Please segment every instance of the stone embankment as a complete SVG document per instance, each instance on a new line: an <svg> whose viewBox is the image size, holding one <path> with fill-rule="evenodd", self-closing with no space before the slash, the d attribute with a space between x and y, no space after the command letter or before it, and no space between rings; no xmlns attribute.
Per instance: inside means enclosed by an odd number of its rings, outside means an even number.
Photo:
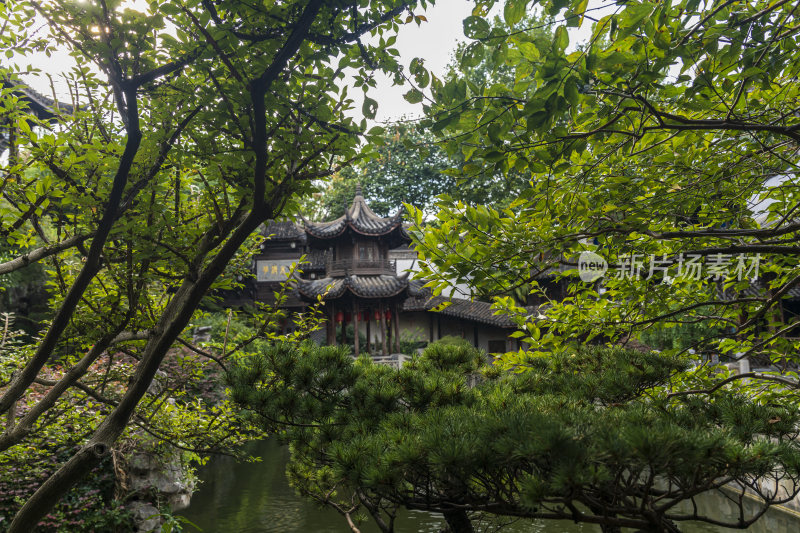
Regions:
<svg viewBox="0 0 800 533"><path fill-rule="evenodd" d="M123 477L123 488L129 493L135 495L134 500L127 505L133 514L138 533L148 533L161 530L162 518L160 510L153 504L158 503L175 511L188 507L195 484L193 477L177 456L168 458L149 453L136 452L126 459Z"/></svg>

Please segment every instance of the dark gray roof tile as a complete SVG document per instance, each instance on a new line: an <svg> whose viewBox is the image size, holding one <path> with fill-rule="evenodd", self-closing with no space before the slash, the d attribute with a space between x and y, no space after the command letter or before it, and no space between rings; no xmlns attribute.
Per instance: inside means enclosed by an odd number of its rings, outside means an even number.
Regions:
<svg viewBox="0 0 800 533"><path fill-rule="evenodd" d="M343 278L334 278L328 277L315 280L297 280L296 284L300 294L309 299L315 299L322 294L324 300L334 300L340 298L348 291L359 298L385 298L398 295L409 288L409 281L407 277L403 276L380 275L368 276L351 275Z"/></svg>
<svg viewBox="0 0 800 533"><path fill-rule="evenodd" d="M270 220L263 226L262 235L269 238L270 241L292 241L296 240L305 243L306 239L306 235L304 229L296 224L292 221L280 221Z"/></svg>
<svg viewBox="0 0 800 533"><path fill-rule="evenodd" d="M379 217L370 209L361 193L359 188L351 206L346 210L345 214L333 221L325 222L304 221L304 228L309 235L322 239L327 239L339 236L349 228L357 233L368 236L382 236L398 230L402 239L407 242L411 241L403 225L401 211L390 217Z"/></svg>
<svg viewBox="0 0 800 533"><path fill-rule="evenodd" d="M451 302L448 306L438 311L442 315L504 328L515 328L516 324L510 320L508 316L495 314L491 303L478 300L470 300L455 298L447 298L439 296L431 297L420 294L415 297L409 298L404 302L403 311L429 311L446 302ZM525 308L530 315L537 311L537 306L530 306Z"/></svg>
<svg viewBox="0 0 800 533"><path fill-rule="evenodd" d="M56 108L66 114L73 114L73 106L60 102L56 103L50 98L41 94L19 81L4 78L1 80L1 86L12 90L20 99L27 101L30 108L41 120L51 120L57 117Z"/></svg>

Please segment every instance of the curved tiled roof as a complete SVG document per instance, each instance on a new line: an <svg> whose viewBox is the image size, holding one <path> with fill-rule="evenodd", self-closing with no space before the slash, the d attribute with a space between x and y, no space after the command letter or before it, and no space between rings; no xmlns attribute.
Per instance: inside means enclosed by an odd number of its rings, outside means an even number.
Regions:
<svg viewBox="0 0 800 533"><path fill-rule="evenodd" d="M340 298L348 291L359 298L385 298L398 295L407 290L412 294L419 290L415 282L409 282L407 275L402 276L382 275L352 275L347 277L337 278L328 277L315 280L297 280L296 285L300 294L306 298L315 299L322 294L324 300L332 300Z"/></svg>
<svg viewBox="0 0 800 533"><path fill-rule="evenodd" d="M2 88L9 89L21 99L26 101L33 112L42 120L51 120L57 117L56 108L68 114L73 114L73 106L60 102L56 103L52 99L37 92L23 83L14 80L3 78L2 80Z"/></svg>
<svg viewBox="0 0 800 533"><path fill-rule="evenodd" d="M409 279L409 296L416 298L421 298L425 297L429 298L431 295L430 289L425 286L425 281L422 281L414 279Z"/></svg>
<svg viewBox="0 0 800 533"><path fill-rule="evenodd" d="M9 90L22 101L27 102L30 110L40 119L51 121L57 117L56 111L60 110L68 114L73 114L73 106L68 104L58 103L28 87L20 82L6 78L0 78L0 88ZM0 125L0 155L5 152L8 146L8 136L4 131L6 128Z"/></svg>
<svg viewBox="0 0 800 533"><path fill-rule="evenodd" d="M407 299L403 306L403 311L430 311L445 302L449 302L448 306L436 312L449 317L481 323L504 328L517 328L516 324L506 315L496 314L490 302L455 298L447 298L440 296L432 297L420 294L416 297ZM535 313L538 308L534 306L527 306L526 311L530 314Z"/></svg>
<svg viewBox="0 0 800 533"><path fill-rule="evenodd" d="M280 221L270 220L263 226L262 235L269 238L272 241L290 241L297 240L303 242L307 239L303 228L291 221Z"/></svg>
<svg viewBox="0 0 800 533"><path fill-rule="evenodd" d="M348 228L359 234L367 236L380 236L389 234L397 230L402 241L410 243L410 239L403 226L401 210L391 217L380 217L369 208L363 196L360 185L356 187L356 193L351 205L341 217L329 222L320 222L304 221L305 230L310 236L322 239L329 239L337 237L345 233Z"/></svg>

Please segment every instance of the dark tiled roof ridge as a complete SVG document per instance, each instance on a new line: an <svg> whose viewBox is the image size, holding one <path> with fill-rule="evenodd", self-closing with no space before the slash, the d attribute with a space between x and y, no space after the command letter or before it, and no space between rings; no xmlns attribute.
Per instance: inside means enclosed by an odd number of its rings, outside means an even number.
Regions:
<svg viewBox="0 0 800 533"><path fill-rule="evenodd" d="M65 113L70 114L73 112L73 105L60 102L57 102L33 89L23 82L5 78L1 78L2 87L10 89L18 95L22 99L26 100L40 119L47 120L54 119L57 115L54 111L56 106Z"/></svg>
<svg viewBox="0 0 800 533"><path fill-rule="evenodd" d="M403 225L401 210L389 217L378 217L371 209L358 189L351 205L342 216L332 221L326 222L319 222L304 220L304 227L306 232L315 237L325 239L337 237L342 234L348 228L361 235L370 236L382 236L390 233L399 227L403 238L411 241Z"/></svg>
<svg viewBox="0 0 800 533"><path fill-rule="evenodd" d="M307 298L315 299L322 294L324 300L332 300L340 298L348 291L359 298L386 298L396 296L409 289L410 282L407 276L393 276L385 275L352 275L340 278L333 278L329 277L313 280L300 279L296 281L297 288L301 295ZM415 292L415 288L410 291Z"/></svg>
<svg viewBox="0 0 800 533"><path fill-rule="evenodd" d="M504 328L515 328L516 324L506 315L496 314L491 302L453 297L433 296L427 295L408 299L404 304L404 311L429 311L446 302L451 302L448 306L437 312L445 316L473 321ZM530 315L538 311L538 306L526 306L526 310Z"/></svg>
<svg viewBox="0 0 800 533"><path fill-rule="evenodd" d="M262 236L269 237L269 241L296 240L305 241L305 232L302 226L291 220L276 220L270 219L265 223L262 232Z"/></svg>

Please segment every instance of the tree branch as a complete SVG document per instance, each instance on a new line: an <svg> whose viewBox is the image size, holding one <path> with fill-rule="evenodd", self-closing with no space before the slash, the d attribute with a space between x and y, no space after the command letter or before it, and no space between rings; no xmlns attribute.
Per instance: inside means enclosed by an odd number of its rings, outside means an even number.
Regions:
<svg viewBox="0 0 800 533"><path fill-rule="evenodd" d="M89 235L77 235L66 239L53 245L38 248L4 263L0 263L0 275L9 273L27 266L40 260L75 246L92 237L90 233Z"/></svg>

